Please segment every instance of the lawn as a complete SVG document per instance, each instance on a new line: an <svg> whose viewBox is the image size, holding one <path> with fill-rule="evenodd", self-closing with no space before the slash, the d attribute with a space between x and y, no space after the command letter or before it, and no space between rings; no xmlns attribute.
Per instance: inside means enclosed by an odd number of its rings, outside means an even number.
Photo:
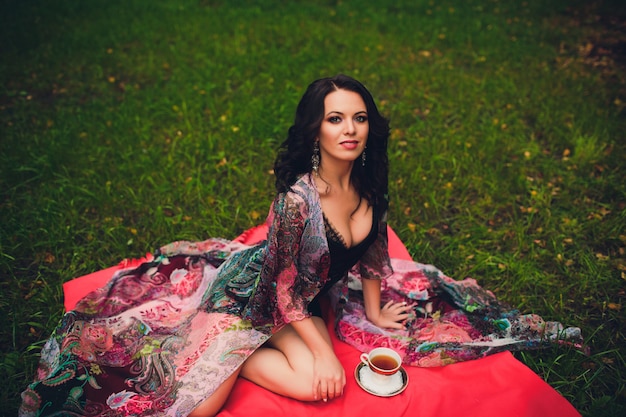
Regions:
<svg viewBox="0 0 626 417"><path fill-rule="evenodd" d="M371 90L382 112L391 119L390 223L417 261L434 264L457 279L471 276L515 308L583 329L587 351L565 347L515 354L569 400L584 416L615 416L626 411L625 309L626 287L626 8L621 1L511 0L354 0L338 1L114 0L56 1L30 0L0 4L0 315L0 377L6 386L0 394L0 412L15 416L21 391L33 377L40 348L62 315L62 283L180 239L200 240L212 236L231 238L263 221L273 196L272 160L290 125L298 99L312 80L342 72L360 79Z"/></svg>

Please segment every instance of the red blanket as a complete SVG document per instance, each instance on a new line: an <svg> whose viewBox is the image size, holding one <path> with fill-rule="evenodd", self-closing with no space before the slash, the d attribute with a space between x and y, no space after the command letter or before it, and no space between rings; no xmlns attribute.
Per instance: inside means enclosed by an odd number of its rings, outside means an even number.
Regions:
<svg viewBox="0 0 626 417"><path fill-rule="evenodd" d="M568 417L581 416L570 403L531 370L507 352L493 355L482 359L436 368L405 367L409 380L408 387L400 395L385 398L372 395L362 390L355 381L354 372L359 362L360 352L337 339L332 328L333 316L327 320L335 351L346 371L347 381L343 396L327 403L305 403L274 394L244 379L239 378L229 399L220 413L219 417L309 417L366 417L370 416L393 417L475 417L495 416L518 417ZM116 270L141 262L141 260L134 260L75 279L64 284L65 308L70 311L79 299L91 291L104 285ZM407 250L395 233L389 228L389 253L394 258L411 259ZM236 240L252 245L265 238L267 230L263 225L242 233Z"/></svg>

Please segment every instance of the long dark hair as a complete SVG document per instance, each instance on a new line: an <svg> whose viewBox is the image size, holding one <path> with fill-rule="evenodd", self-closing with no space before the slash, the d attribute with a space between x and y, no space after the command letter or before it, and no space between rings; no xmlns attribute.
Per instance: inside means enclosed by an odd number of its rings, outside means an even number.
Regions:
<svg viewBox="0 0 626 417"><path fill-rule="evenodd" d="M346 75L340 74L333 77L319 79L310 84L297 106L294 124L289 129L287 138L281 145L274 166L276 178L275 185L278 193L287 192L301 175L312 171L311 159L314 141L318 134L324 115L324 100L329 93L338 90L345 90L357 93L362 97L368 114L369 132L367 143L365 167L358 158L354 163L350 180L361 197L367 200L369 204L379 207L379 213L383 213L387 207L388 177L388 163L387 148L389 133L389 122L379 112L370 92L358 81Z"/></svg>

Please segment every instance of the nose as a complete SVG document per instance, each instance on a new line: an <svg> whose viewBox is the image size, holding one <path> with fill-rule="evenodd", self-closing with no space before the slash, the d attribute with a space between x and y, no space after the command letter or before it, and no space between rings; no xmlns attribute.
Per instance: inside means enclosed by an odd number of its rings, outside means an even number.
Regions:
<svg viewBox="0 0 626 417"><path fill-rule="evenodd" d="M346 122L345 135L352 135L354 134L356 130L355 128L355 124L353 120L347 119Z"/></svg>

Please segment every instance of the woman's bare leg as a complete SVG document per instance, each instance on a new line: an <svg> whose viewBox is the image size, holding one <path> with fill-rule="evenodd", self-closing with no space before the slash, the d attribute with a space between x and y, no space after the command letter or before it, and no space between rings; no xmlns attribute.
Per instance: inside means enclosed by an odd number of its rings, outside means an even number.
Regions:
<svg viewBox="0 0 626 417"><path fill-rule="evenodd" d="M212 417L217 414L225 403L233 387L240 372L241 368L238 368L235 372L223 382L214 393L192 411L187 417Z"/></svg>
<svg viewBox="0 0 626 417"><path fill-rule="evenodd" d="M241 376L269 390L278 394L303 401L314 401L313 384L313 354L291 325L287 325L277 333L271 337L269 341L246 360L242 367ZM325 324L321 318L313 317L314 323L328 344L333 346Z"/></svg>

